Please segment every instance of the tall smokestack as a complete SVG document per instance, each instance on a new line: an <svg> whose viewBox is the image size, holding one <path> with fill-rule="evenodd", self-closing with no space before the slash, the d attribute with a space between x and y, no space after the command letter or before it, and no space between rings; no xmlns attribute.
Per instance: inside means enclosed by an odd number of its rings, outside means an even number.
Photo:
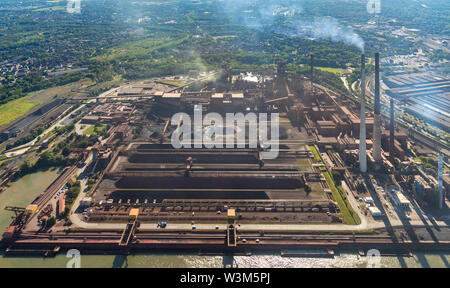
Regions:
<svg viewBox="0 0 450 288"><path fill-rule="evenodd" d="M365 56L363 53L361 56L361 98L360 105L361 103L360 126L360 132L359 153L360 171L363 173L367 172L367 166L366 143L366 136L365 101Z"/></svg>
<svg viewBox="0 0 450 288"><path fill-rule="evenodd" d="M379 65L379 53L375 53L375 96L374 103L375 107L374 124L374 129L373 152L373 157L376 162L381 162L382 158L381 157L381 127L380 104L380 88Z"/></svg>
<svg viewBox="0 0 450 288"><path fill-rule="evenodd" d="M310 57L310 72L311 88L311 92L313 95L314 91L314 86L313 82L314 78L314 55L311 54Z"/></svg>
<svg viewBox="0 0 450 288"><path fill-rule="evenodd" d="M392 97L390 99L390 128L389 147L389 156L392 163L394 160L395 155L394 150L394 141L395 137L394 132L395 134L394 127L395 120L394 117L394 101Z"/></svg>

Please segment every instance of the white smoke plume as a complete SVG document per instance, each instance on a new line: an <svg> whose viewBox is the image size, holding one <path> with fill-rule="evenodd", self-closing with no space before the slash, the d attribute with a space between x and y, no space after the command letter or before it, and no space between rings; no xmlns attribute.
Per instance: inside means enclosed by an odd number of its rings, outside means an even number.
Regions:
<svg viewBox="0 0 450 288"><path fill-rule="evenodd" d="M339 21L334 18L328 17L317 17L311 21L307 21L299 19L293 22L294 26L297 31L294 30L294 33L297 33L297 36L307 36L320 39L330 39L336 42L341 42L358 47L364 53L364 41L352 28L343 26Z"/></svg>
<svg viewBox="0 0 450 288"><path fill-rule="evenodd" d="M337 19L330 17L311 17L311 15L304 15L304 10L301 1L287 0L255 0L251 1L233 0L228 0L224 1L220 1L224 12L231 18L248 27L248 28L275 32L285 34L291 36L316 38L317 39L328 39L338 42L343 42L349 45L354 45L363 52L364 50L364 41L352 28L343 26ZM280 18L284 22L282 26L275 24Z"/></svg>

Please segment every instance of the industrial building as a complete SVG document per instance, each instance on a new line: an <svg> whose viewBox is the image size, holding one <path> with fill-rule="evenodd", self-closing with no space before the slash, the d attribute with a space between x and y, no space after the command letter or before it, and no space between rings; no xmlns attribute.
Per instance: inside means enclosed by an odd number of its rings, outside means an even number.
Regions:
<svg viewBox="0 0 450 288"><path fill-rule="evenodd" d="M379 201L369 193L368 179L372 176L394 171L401 164L407 166L407 156L410 143L407 134L396 128L392 112L390 121L381 120L380 103L379 54L375 55L375 109L371 112L364 104L339 95L314 83L314 62L311 56L311 74L307 77L303 75L287 75L281 62L271 75L233 76L229 70L217 80L159 90L160 86L149 83L130 85L90 104L90 112L81 119L80 124L94 125L98 123L107 124L108 130L88 147L71 148L71 154L76 154L81 160L58 177L57 184L74 182L73 174L88 158L90 162L84 169L89 178L88 191L79 200L75 211L69 215L71 222L65 239L83 242L87 246L98 247L107 243L108 248L123 248L126 252L131 247L165 247L172 244L177 247L225 247L230 250L244 243L239 225L256 224L262 225L337 224L358 225L363 212L376 218L387 215L374 205ZM263 112L279 112L279 150L276 159L265 159L261 156L269 149L262 140L254 146L250 146L250 135L256 128L250 122L239 128L227 129L221 136L234 140L241 140L242 147L233 145L233 149L218 147L210 148L205 145L178 148L172 145L172 136L185 120L174 122L172 116L180 111L192 116L194 107L202 112L230 113ZM23 210L12 210L27 216L23 218L18 216L4 234L10 243L19 236L30 216L37 212L48 211L41 219L56 214L46 208L46 199L52 197L52 187L36 199L33 205ZM392 203L403 210L409 210L412 204L397 186L389 186L388 195ZM290 236L282 235L274 242L300 246L326 236L317 234L305 236L306 242ZM259 245L261 241L274 241L271 237L264 238L265 231L252 231L257 238L253 245ZM57 201L56 213L61 216L66 212L65 200L62 195ZM362 72L362 99L365 99L365 56L361 58ZM418 176L416 180L417 193L427 193L428 188ZM373 235L339 235L354 244L356 238ZM210 131L211 124L203 124L191 133ZM195 234L205 224L215 228ZM378 183L372 187L376 193L384 194ZM32 228L26 226L25 233L35 233ZM61 241L50 236L48 242ZM243 129L244 139L238 138ZM192 229L180 228L187 224ZM219 128L229 128L228 123ZM406 179L398 179L403 185Z"/></svg>
<svg viewBox="0 0 450 288"><path fill-rule="evenodd" d="M410 202L401 191L399 187L392 185L388 187L388 193L387 193L394 205L404 210L410 210L411 206Z"/></svg>
<svg viewBox="0 0 450 288"><path fill-rule="evenodd" d="M407 112L431 124L439 127L448 133L450 130L450 116L447 111L450 111L450 79L431 73L402 73L384 77L383 81L389 88L386 92L389 96L393 97L405 104Z"/></svg>
<svg viewBox="0 0 450 288"><path fill-rule="evenodd" d="M237 209L243 222L260 221L294 223L298 221L324 223L343 221L331 214L339 213L339 208L327 189L319 170L299 167L298 160L307 161L313 157L307 145L315 139L304 130L300 131L288 122L283 123L280 128L281 139L287 139L289 143L281 144L278 157L273 160L266 160L261 157L264 147L248 147L250 124L245 125L245 147L235 149L208 149L204 147L192 149L175 149L170 142L170 137L176 127L170 125L170 116L177 112L193 113L194 106L201 104L204 112L231 113L261 111L271 111L284 113L290 117L299 117L298 121L321 114L322 106L315 104L305 109L299 100L310 95L305 92L307 82L303 76L289 76L278 72L273 78L263 78L259 81L247 81L242 77L236 77L232 83L228 76L222 84L206 83L205 88L216 87L202 90L176 89L169 91L143 91L152 98L137 99L133 104L104 103L95 106L87 117L97 117L96 121L105 122L105 117L113 117L125 112L127 121L115 125L113 134L103 146L95 145L86 149L94 153L94 171L101 171L101 175L89 201L83 199L83 207L100 206L89 215L88 222L126 220L132 208L139 208L139 220L163 219L167 222L179 222L185 220L186 211L195 211L194 220L208 222L225 217L215 212L225 211L230 207ZM351 132L351 123L343 111L330 107L325 114ZM346 135L336 135L343 149L358 146ZM131 133L138 123L143 125L142 131L136 136ZM328 95L321 95L324 102L337 103ZM237 139L238 129L226 137ZM131 85L129 93L139 92ZM294 114L290 106L299 108ZM311 194L311 185L317 188Z"/></svg>
<svg viewBox="0 0 450 288"><path fill-rule="evenodd" d="M380 210L376 207L369 207L368 210L369 210L371 214L374 218L382 216L382 214Z"/></svg>

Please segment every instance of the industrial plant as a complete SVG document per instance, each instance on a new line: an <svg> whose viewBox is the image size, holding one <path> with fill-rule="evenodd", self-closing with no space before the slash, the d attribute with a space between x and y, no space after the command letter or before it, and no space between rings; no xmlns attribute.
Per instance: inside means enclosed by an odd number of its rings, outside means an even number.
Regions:
<svg viewBox="0 0 450 288"><path fill-rule="evenodd" d="M417 165L411 153L425 153L409 130L396 121L395 106L403 92L403 87L391 89L387 115L381 114L380 56L377 52L374 56L374 88L373 99L366 81L366 55L361 56L361 78L358 98L346 97L314 82L314 56L310 56L310 75L289 75L283 62L278 63L276 70L257 73L235 73L227 69L193 77L177 76L132 83L86 99L76 114L75 131L94 131L102 135L69 148L70 157L73 161L46 190L26 207L5 207L15 214L1 241L9 254L41 253L51 256L61 249L77 248L85 251L124 252L164 248L194 250L204 254L210 251L248 252L254 250L315 249L316 253L331 256L339 250L350 249L364 253L369 248L376 248L386 254L408 255L414 249L449 249L448 242L424 238L412 228L423 217L416 203L423 207L434 207L445 216L449 179ZM265 159L260 155L268 149L262 142L253 148L248 138L256 128L249 121L243 126L223 127L224 137L236 140L240 134L245 136L241 146L210 148L201 145L190 148L175 148L171 142L173 134L183 121L173 123L172 116L181 112L192 115L198 106L205 113L216 113L225 117L229 113L277 113L279 117L279 151L276 159ZM194 129L207 130L212 127L205 125ZM74 136L72 141L81 141L79 136ZM387 81L396 82L391 76Z"/></svg>

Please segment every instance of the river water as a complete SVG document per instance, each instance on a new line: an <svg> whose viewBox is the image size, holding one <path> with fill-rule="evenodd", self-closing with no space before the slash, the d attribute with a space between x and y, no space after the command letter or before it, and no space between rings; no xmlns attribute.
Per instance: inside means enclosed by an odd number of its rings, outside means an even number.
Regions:
<svg viewBox="0 0 450 288"><path fill-rule="evenodd" d="M142 267L155 268L159 267L170 268L181 268L202 267L209 268L222 267L226 264L232 262L238 267L245 268L315 268L338 267L356 267L360 268L370 266L367 258L351 253L342 253L331 258L282 257L278 254L257 254L250 256L236 256L232 259L227 256L201 256L194 254L172 253L140 253L133 255L81 255L81 267L88 268L128 267L133 268ZM11 221L12 212L4 211L4 206L14 206L23 207L27 205L36 197L45 190L58 175L58 171L46 171L28 175L15 182L11 183L10 187L0 194L0 232L2 233ZM450 268L450 254L417 253L412 257L382 257L379 267L435 267ZM5 257L0 254L0 268L10 267L14 268L35 267L64 268L70 259L66 257L65 253L61 253L52 258L32 257Z"/></svg>

